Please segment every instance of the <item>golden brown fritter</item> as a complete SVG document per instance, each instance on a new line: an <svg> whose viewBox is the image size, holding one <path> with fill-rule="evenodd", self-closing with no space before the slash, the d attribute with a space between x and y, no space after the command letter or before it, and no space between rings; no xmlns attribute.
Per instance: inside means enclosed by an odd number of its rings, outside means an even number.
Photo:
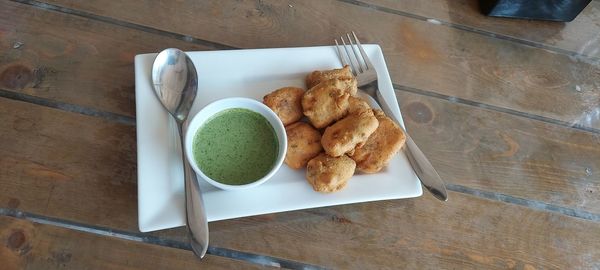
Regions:
<svg viewBox="0 0 600 270"><path fill-rule="evenodd" d="M296 122L301 119L303 115L302 106L302 97L305 92L303 89L295 87L285 87L276 90L266 95L263 99L263 103L273 110L278 116L285 126L286 125Z"/></svg>
<svg viewBox="0 0 600 270"><path fill-rule="evenodd" d="M331 157L324 153L322 153L309 161L307 167L307 172L306 177L308 181L312 186L315 191L326 193L334 192L339 190L346 186L347 182L353 175L356 167L355 161L345 155L338 157Z"/></svg>
<svg viewBox="0 0 600 270"><path fill-rule="evenodd" d="M299 169L305 167L309 160L313 158L322 152L321 139L321 133L308 124L303 122L297 122L286 127L286 131L288 143L287 148L287 153L285 159L285 163L290 167L294 169Z"/></svg>
<svg viewBox="0 0 600 270"><path fill-rule="evenodd" d="M337 80L339 83L339 87L343 89L347 92L352 96L356 96L358 89L357 84L358 86L357 80L353 77L340 77L342 78L337 78L332 80Z"/></svg>
<svg viewBox="0 0 600 270"><path fill-rule="evenodd" d="M405 142L405 135L401 128L380 110L374 110L374 116L379 120L379 125L375 132L370 136L365 144L356 148L354 152L350 157L356 161L358 170L367 173L374 173L378 172L389 163L389 162L401 149Z"/></svg>
<svg viewBox="0 0 600 270"><path fill-rule="evenodd" d="M331 156L337 157L353 151L356 147L365 143L369 137L377 128L379 124L377 119L374 115L372 110L363 110L353 114L350 114L346 117L332 125L326 128L321 140L325 152Z"/></svg>
<svg viewBox="0 0 600 270"><path fill-rule="evenodd" d="M312 88L319 83L330 79L339 78L352 78L354 77L350 70L349 66L347 65L340 69L337 69L321 71L314 71L306 77L306 84L308 89Z"/></svg>
<svg viewBox="0 0 600 270"><path fill-rule="evenodd" d="M320 83L307 91L302 98L302 104L304 115L307 116L313 126L317 128L322 128L343 117L348 113L348 99L351 95L347 92L345 80L333 79Z"/></svg>
<svg viewBox="0 0 600 270"><path fill-rule="evenodd" d="M349 100L349 114L354 114L364 110L371 110L371 108L367 102L361 98L357 97L350 97Z"/></svg>

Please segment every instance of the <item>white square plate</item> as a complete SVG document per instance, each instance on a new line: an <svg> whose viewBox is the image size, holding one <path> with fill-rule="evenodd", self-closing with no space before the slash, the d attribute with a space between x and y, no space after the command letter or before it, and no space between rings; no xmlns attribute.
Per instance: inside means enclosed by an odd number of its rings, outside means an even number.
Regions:
<svg viewBox="0 0 600 270"><path fill-rule="evenodd" d="M356 174L342 191L330 194L322 194L314 191L305 179L305 170L293 170L284 165L270 180L258 187L240 191L225 191L215 188L199 178L209 222L214 221L277 212L370 201L416 197L422 194L420 182L412 170L404 154L398 154L387 168L376 174ZM156 98L151 81L151 68L156 54L144 54L135 56L138 181L138 214L140 231L145 232L185 225L183 178L181 154L175 123ZM240 96L261 100L264 95L280 87L289 86L305 87L304 79L307 74L315 70L322 70L342 67L334 46L318 47L189 52L198 72L198 94L193 106L190 118L208 103L222 98ZM378 45L363 45L377 71L382 94L397 116L402 119L381 49Z"/></svg>

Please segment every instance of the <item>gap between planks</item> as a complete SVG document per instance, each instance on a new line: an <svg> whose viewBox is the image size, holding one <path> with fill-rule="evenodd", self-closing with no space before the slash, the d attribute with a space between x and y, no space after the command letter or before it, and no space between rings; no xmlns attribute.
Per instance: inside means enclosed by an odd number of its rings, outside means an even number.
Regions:
<svg viewBox="0 0 600 270"><path fill-rule="evenodd" d="M10 1L28 5L44 10L53 11L85 18L132 29L149 33L168 37L179 40L220 50L237 49L237 48L223 44L196 38L190 36L158 29L124 21L114 19L109 17L96 15L96 14L55 5L32 0L10 0Z"/></svg>
<svg viewBox="0 0 600 270"><path fill-rule="evenodd" d="M35 223L49 225L72 230L104 236L139 242L166 247L192 251L191 246L184 242L166 239L141 233L136 233L80 223L66 220L49 217L21 211L14 209L0 208L0 216L6 216L29 221ZM209 246L207 253L214 256L219 256L248 262L264 266L292 269L327 269L322 267L290 260L240 251L224 248Z"/></svg>
<svg viewBox="0 0 600 270"><path fill-rule="evenodd" d="M44 10L53 11L99 21L106 23L163 36L208 47L218 50L243 49L228 45L149 27L87 12L64 7L33 0L11 0L11 1L32 6ZM571 123L533 114L527 113L469 100L441 94L397 84L393 84L395 89L405 91L417 94L441 99L455 103L468 105L552 124L584 131L596 133L600 133L600 129L585 126L575 123ZM12 94L6 93L7 91L0 89L0 96L30 102L29 100L35 101L34 104L43 105L64 110L104 118L108 120L131 124L136 121L134 118L120 115L108 112L104 112L75 105L47 100L22 94ZM442 25L491 37L508 40L516 43L545 49L573 57L581 57L595 61L600 61L600 58L588 57L571 51L565 50L526 40L511 37L453 23L440 21ZM351 4L366 8L419 20L426 21L430 18L422 16L362 2L355 0L336 0L344 3Z"/></svg>
<svg viewBox="0 0 600 270"><path fill-rule="evenodd" d="M438 24L448 27L481 35L492 38L508 41L527 46L543 49L568 56L576 59L587 60L595 63L600 62L600 57L595 57L541 43L497 33L473 27L445 21L415 14L386 7L355 0L335 0L344 3L354 5L359 7L372 9L377 11L427 22L433 19ZM83 11L52 4L50 4L34 0L9 0L18 3L30 5L41 9L59 12L67 14L95 20L111 24L138 30L150 33L169 37L180 40L221 50L234 49L241 49L239 48L216 42L195 38L190 36L158 29L134 23L124 21Z"/></svg>
<svg viewBox="0 0 600 270"><path fill-rule="evenodd" d="M560 214L576 218L598 222L600 221L600 215L582 210L565 207L551 204L540 201L516 197L496 192L480 190L460 185L450 184L446 183L446 188L454 192L466 194L481 198L523 206L531 209Z"/></svg>
<svg viewBox="0 0 600 270"><path fill-rule="evenodd" d="M11 91L0 88L0 97L48 107L64 111L101 118L109 121L132 126L136 125L136 121L134 117L127 116L115 113L95 109L83 106L62 102L48 99L25 94Z"/></svg>
<svg viewBox="0 0 600 270"><path fill-rule="evenodd" d="M577 123L573 123L533 114L502 107L478 102L453 96L449 96L430 91L420 89L393 83L393 88L397 91L402 91L424 96L435 98L458 104L465 105L507 114L550 124L592 133L600 134L600 129L585 126Z"/></svg>
<svg viewBox="0 0 600 270"><path fill-rule="evenodd" d="M50 4L29 0L11 0L11 1L29 5L45 10L54 11L72 15L151 33L223 50L238 48L210 41L203 40L180 34L174 33L98 15ZM394 89L440 99L455 103L476 107L551 124L593 133L600 134L600 129L593 128L532 114L446 95L401 85L394 83ZM523 206L539 210L548 211L579 218L595 221L600 221L600 215L532 200L519 198L494 192L478 190L458 185L449 184L448 189L457 192L484 198ZM47 99L0 89L0 97L12 99L57 109L105 119L109 121L130 125L135 125L135 118L110 112L102 111L86 107ZM373 5L353 0L337 0L344 2L420 20L427 20L428 18L413 14ZM500 38L502 36L493 33L445 22L447 26ZM520 43L529 41L507 37L512 41ZM568 55L573 52L562 50ZM533 47L543 48L537 45ZM542 46L546 45L535 43Z"/></svg>
<svg viewBox="0 0 600 270"><path fill-rule="evenodd" d="M571 123L564 121L519 111L469 100L437 93L394 83L393 86L396 91L403 91L439 99L458 104L466 105L498 112L551 124L597 134L600 134L600 129L589 127L575 123ZM104 111L69 103L52 100L7 90L0 88L0 97L25 102L57 109L64 111L76 113L101 118L109 121L132 126L136 125L135 117L132 117L110 112Z"/></svg>
<svg viewBox="0 0 600 270"><path fill-rule="evenodd" d="M497 33L469 26L454 23L445 21L435 18L431 18L395 9L355 0L337 0L337 1L358 6L360 7L367 8L386 13L423 21L430 22L435 19L435 23L440 25L481 35L488 37L512 42L536 48L543 49L568 56L580 60L587 60L596 63L600 62L600 57L595 57L560 48L551 46L541 43Z"/></svg>
<svg viewBox="0 0 600 270"><path fill-rule="evenodd" d="M6 216L20 219L35 223L49 225L58 227L102 236L111 237L165 247L191 251L189 243L162 238L141 233L137 233L80 223L21 211L16 209L4 208L0 208L0 216ZM538 201L528 200L498 193L479 190L466 187L459 185L450 184L446 187L452 191L471 195L477 197L485 198L490 200L508 203L553 213L558 213L572 217L598 222L600 219L600 215L583 211L558 206ZM209 246L207 254L248 262L259 265L293 269L327 269L323 267L275 257L256 254L224 248Z"/></svg>

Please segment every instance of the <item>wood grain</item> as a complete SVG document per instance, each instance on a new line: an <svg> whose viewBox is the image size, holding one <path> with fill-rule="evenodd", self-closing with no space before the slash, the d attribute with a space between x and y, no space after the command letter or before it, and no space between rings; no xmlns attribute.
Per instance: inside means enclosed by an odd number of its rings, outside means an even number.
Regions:
<svg viewBox="0 0 600 270"><path fill-rule="evenodd" d="M130 29L71 15L37 9L26 5L0 0L0 89L12 91L125 115L135 116L134 79L133 61L136 54L156 52L168 47L177 47L187 50L206 50L206 47L153 34Z"/></svg>
<svg viewBox="0 0 600 270"><path fill-rule="evenodd" d="M457 104L400 91L397 94L407 129L429 158L442 177L448 182L482 190L493 191L514 196L587 211L600 214L600 162L600 134L585 132L575 132L574 130L519 117L508 117L503 114L471 106Z"/></svg>
<svg viewBox="0 0 600 270"><path fill-rule="evenodd" d="M127 125L111 123L101 119L1 98L0 105L0 150L0 200L3 207L17 208L36 213L91 224L134 230L137 226L137 197L135 128Z"/></svg>
<svg viewBox="0 0 600 270"><path fill-rule="evenodd" d="M600 244L596 239L600 224L551 213L537 211L527 208L478 198L450 191L448 202L442 203L429 195L414 199L378 202L322 208L211 223L211 241L216 245L280 256L340 269L594 269L600 267Z"/></svg>
<svg viewBox="0 0 600 270"><path fill-rule="evenodd" d="M427 195L419 199L362 204L278 214L210 223L211 243L216 246L285 258L313 264L346 268L394 267L389 262L401 262L408 267L417 267L426 260L425 268L460 266L499 268L531 266L560 269L569 264L585 268L598 259L596 243L589 234L598 229L594 223L557 214L544 213L512 205L480 199L452 192L449 204L440 204ZM1 147L0 200L3 206L84 223L137 231L134 128L95 118L0 98L0 135ZM569 163L568 159L591 163L598 158L597 147L585 143L598 138L588 133L524 119L515 120L513 116L425 97L400 94L408 128L449 183L471 185L527 198L544 199L569 206L597 209L598 199L593 193L576 194L570 191L587 186L598 192L597 167L592 167L593 177L578 177L575 171L583 168L581 163ZM179 229L156 234L184 240L186 231ZM497 137L506 138L505 145L492 139ZM517 169L519 160L529 165ZM526 145L544 142L539 148ZM561 199L553 201L549 194ZM455 132L467 129L473 132ZM461 124L460 119L471 124ZM565 180L565 175L574 177Z"/></svg>
<svg viewBox="0 0 600 270"><path fill-rule="evenodd" d="M600 245L595 238L599 223L535 209L535 201L599 214L600 171L600 135L593 133L419 95L398 92L407 127L446 180L452 184L533 200L532 209L452 192L448 203L442 204L427 195L416 199L367 203L274 214L210 223L211 245L343 269L392 268L600 269ZM134 1L112 2L51 0L54 3L108 17L239 47L269 47L331 44L331 37L351 29L359 32L364 41L381 43L395 83L596 128L600 127L597 107L600 102L597 82L600 77L597 63L587 63L543 50L336 1L260 1L230 2L180 1L176 2ZM0 98L0 189L0 206L95 225L137 232L136 161L135 127L8 99ZM143 31L7 1L0 1L0 84L3 89L133 116L133 55L142 51L157 51L163 46L176 46L185 49L203 49L196 45ZM84 268L97 263L99 268L192 267L191 253L33 224L24 221L0 218L0 261L31 268L63 267ZM185 239L185 230L177 229L154 233L168 238ZM228 261L215 261L217 268L237 268ZM164 17L167 11L176 11L179 17ZM158 256L143 257L141 251Z"/></svg>
<svg viewBox="0 0 600 270"><path fill-rule="evenodd" d="M120 20L243 48L330 45L334 37L351 30L356 31L364 43L377 43L382 46L391 76L395 83L441 94L466 99L563 121L568 125L580 125L585 127L600 128L600 112L596 109L600 101L600 93L597 89L600 78L598 63L582 61L563 55L520 44L362 7L337 1L303 1L299 2L277 1L179 1L177 5L144 0L120 2L51 0L47 2ZM175 18L166 14L179 14Z"/></svg>
<svg viewBox="0 0 600 270"><path fill-rule="evenodd" d="M4 206L85 223L132 230L137 229L135 151L135 131L133 127L108 122L94 118L0 98L0 120L5 124L0 127L2 163L0 201ZM458 184L590 211L597 213L599 185L597 161L600 155L597 145L600 138L596 135L463 105L454 104L436 99L405 94L400 94L408 128L444 178L450 183ZM473 130L466 133L461 130Z"/></svg>
<svg viewBox="0 0 600 270"><path fill-rule="evenodd" d="M8 217L0 216L0 259L3 270L20 269L188 269L192 268L229 269L260 269L261 267L244 262L216 256L208 255L201 261L196 258L192 252L188 251L97 235L70 230L49 225L36 224L31 222Z"/></svg>
<svg viewBox="0 0 600 270"><path fill-rule="evenodd" d="M599 213L600 201L596 195L600 190L599 165L600 155L598 135L474 107L456 104L429 97L400 93L401 103L408 128L440 173L448 182L573 208ZM0 126L0 139L1 167L6 168L0 172L0 203L35 213L99 225L132 230L137 228L136 190L136 148L134 127L108 122L101 119L56 110L21 102L0 99L0 121L7 124Z"/></svg>
<svg viewBox="0 0 600 270"><path fill-rule="evenodd" d="M481 14L477 0L445 0L425 1L411 0L405 1L383 0L361 0L367 3L442 21L475 28L490 32L550 46L590 57L599 57L600 34L600 1L593 1L571 22L555 22L488 17Z"/></svg>

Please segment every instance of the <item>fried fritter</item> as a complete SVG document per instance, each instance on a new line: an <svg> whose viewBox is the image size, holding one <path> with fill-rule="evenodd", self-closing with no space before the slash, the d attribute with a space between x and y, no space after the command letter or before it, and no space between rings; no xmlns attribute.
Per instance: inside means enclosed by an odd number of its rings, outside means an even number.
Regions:
<svg viewBox="0 0 600 270"><path fill-rule="evenodd" d="M356 148L354 152L350 157L356 161L358 170L365 173L374 173L378 172L389 163L389 162L400 150L404 144L406 138L404 133L400 127L380 110L374 110L374 116L379 120L379 125L375 132L370 136L365 144Z"/></svg>
<svg viewBox="0 0 600 270"><path fill-rule="evenodd" d="M302 98L302 104L304 115L307 116L313 126L317 128L322 128L343 117L348 114L348 99L351 95L346 88L347 88L347 81L355 79L332 79L320 83L307 91Z"/></svg>
<svg viewBox="0 0 600 270"><path fill-rule="evenodd" d="M326 128L321 140L325 152L331 156L337 157L351 152L358 146L360 146L366 142L369 137L378 127L379 123L372 110L363 110L353 114L350 114L346 117L332 125Z"/></svg>
<svg viewBox="0 0 600 270"><path fill-rule="evenodd" d="M349 114L354 114L364 110L371 110L371 108L367 102L361 98L357 97L350 97L349 100Z"/></svg>
<svg viewBox="0 0 600 270"><path fill-rule="evenodd" d="M339 81L339 86L337 87L340 87L350 94L351 96L355 96L357 94L358 88L358 84L357 80L353 77L341 77L339 78L333 79Z"/></svg>
<svg viewBox="0 0 600 270"><path fill-rule="evenodd" d="M290 167L294 169L299 169L305 167L310 159L311 159L318 155L322 150L321 141L321 133L308 124L303 122L297 122L286 127L287 141L288 139L287 152L285 159L285 163Z"/></svg>
<svg viewBox="0 0 600 270"><path fill-rule="evenodd" d="M303 115L302 106L302 97L305 92L303 89L295 87L285 87L276 90L266 95L263 99L263 103L273 110L278 116L285 126L286 125L296 122L301 119Z"/></svg>
<svg viewBox="0 0 600 270"><path fill-rule="evenodd" d="M309 161L307 167L307 172L306 177L308 181L312 186L315 191L326 193L334 192L339 190L346 186L347 182L353 175L356 167L355 161L345 155L338 157L331 157L324 153L322 153Z"/></svg>
<svg viewBox="0 0 600 270"><path fill-rule="evenodd" d="M352 74L348 65L347 65L340 69L337 69L321 71L314 71L308 75L307 74L306 80L306 84L308 89L312 88L319 83L330 79L339 78L353 78L353 74ZM355 91L353 95L356 93Z"/></svg>

